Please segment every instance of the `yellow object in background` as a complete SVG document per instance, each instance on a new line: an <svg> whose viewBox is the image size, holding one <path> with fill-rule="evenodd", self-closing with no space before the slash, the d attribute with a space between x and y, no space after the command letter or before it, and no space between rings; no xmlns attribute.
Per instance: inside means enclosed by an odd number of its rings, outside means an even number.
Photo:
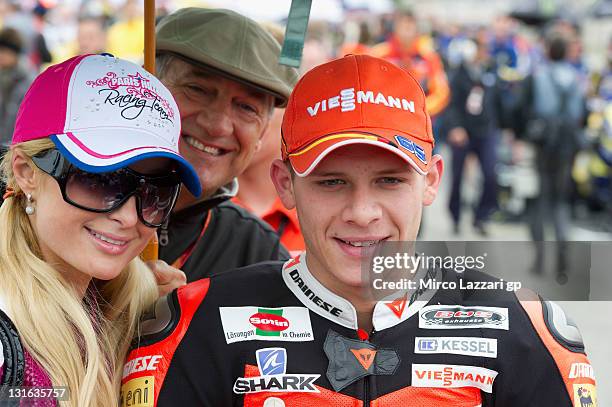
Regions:
<svg viewBox="0 0 612 407"><path fill-rule="evenodd" d="M158 257L159 246L157 237L156 233L153 238L150 240L145 248L140 254L140 258L144 261L158 260L159 256Z"/></svg>
<svg viewBox="0 0 612 407"><path fill-rule="evenodd" d="M141 63L143 61L144 39L144 22L142 18L124 21L120 21L111 26L108 32L108 52L117 57L130 60L133 62Z"/></svg>

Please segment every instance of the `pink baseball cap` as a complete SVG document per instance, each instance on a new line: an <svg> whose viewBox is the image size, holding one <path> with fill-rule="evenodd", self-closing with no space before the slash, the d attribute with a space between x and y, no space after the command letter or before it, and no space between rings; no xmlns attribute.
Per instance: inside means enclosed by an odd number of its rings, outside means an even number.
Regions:
<svg viewBox="0 0 612 407"><path fill-rule="evenodd" d="M13 135L12 144L45 138L50 138L62 154L74 165L84 171L96 173L113 171L144 159L155 157L163 157L175 160L179 165L178 171L184 184L193 195L200 196L201 186L195 169L179 153L179 141L181 125L178 107L168 89L155 77L136 64L117 58L109 54L97 55L80 55L48 68L33 81L20 106Z"/></svg>

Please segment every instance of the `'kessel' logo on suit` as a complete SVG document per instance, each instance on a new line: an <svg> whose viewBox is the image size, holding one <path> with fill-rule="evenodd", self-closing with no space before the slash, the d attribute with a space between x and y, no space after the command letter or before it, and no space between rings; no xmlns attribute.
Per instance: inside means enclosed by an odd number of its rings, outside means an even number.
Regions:
<svg viewBox="0 0 612 407"><path fill-rule="evenodd" d="M480 357L497 358L497 339L474 337L415 337L415 347L414 352L418 354L454 354Z"/></svg>

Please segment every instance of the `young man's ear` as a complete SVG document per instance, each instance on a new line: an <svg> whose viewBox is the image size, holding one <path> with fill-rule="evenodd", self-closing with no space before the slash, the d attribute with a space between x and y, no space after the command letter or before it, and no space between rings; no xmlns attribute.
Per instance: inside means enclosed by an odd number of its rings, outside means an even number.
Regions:
<svg viewBox="0 0 612 407"><path fill-rule="evenodd" d="M444 166L442 158L440 155L434 155L431 160L428 171L425 177L426 184L423 195L423 205L428 206L432 204L436 198L443 173L444 169Z"/></svg>
<svg viewBox="0 0 612 407"><path fill-rule="evenodd" d="M271 165L270 172L270 176L283 205L288 209L293 209L295 206L295 197L293 188L292 175L288 167L287 163L279 159L275 159Z"/></svg>
<svg viewBox="0 0 612 407"><path fill-rule="evenodd" d="M32 168L33 164L27 159L25 154L19 149L14 150L12 162L12 169L17 183L22 191L26 194L34 192L37 186L36 171Z"/></svg>

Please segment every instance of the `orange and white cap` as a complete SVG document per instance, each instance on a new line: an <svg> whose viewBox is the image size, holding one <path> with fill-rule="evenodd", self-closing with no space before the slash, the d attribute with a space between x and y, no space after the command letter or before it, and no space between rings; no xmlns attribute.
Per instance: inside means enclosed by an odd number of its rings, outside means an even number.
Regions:
<svg viewBox="0 0 612 407"><path fill-rule="evenodd" d="M426 174L431 159L434 142L430 116L426 112L424 92L414 77L404 70L385 60L365 55L349 55L316 67L306 73L296 85L289 99L282 123L282 159L289 160L297 176L307 176L327 154L340 147L351 144L368 144L389 150L399 156L411 165L421 174Z"/></svg>

